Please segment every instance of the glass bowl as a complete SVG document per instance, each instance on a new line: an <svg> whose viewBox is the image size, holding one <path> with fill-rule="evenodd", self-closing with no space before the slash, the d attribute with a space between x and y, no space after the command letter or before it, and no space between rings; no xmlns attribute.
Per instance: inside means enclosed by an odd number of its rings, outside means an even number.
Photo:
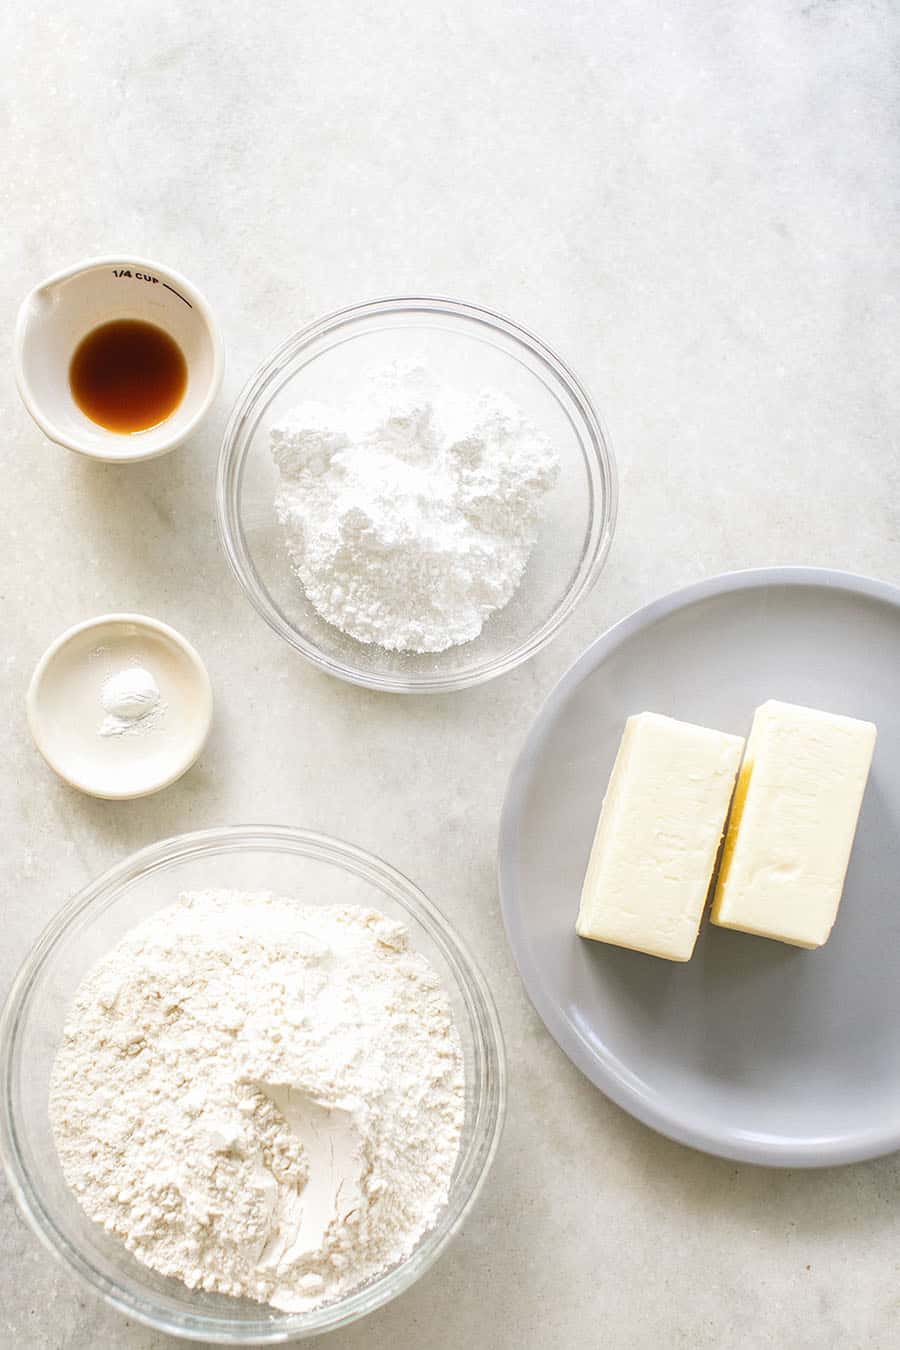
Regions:
<svg viewBox="0 0 900 1350"><path fill-rule="evenodd" d="M480 972L445 918L410 881L384 862L352 845L299 829L258 826L217 829L188 834L152 845L105 873L66 904L45 930L15 979L0 1022L0 1150L11 1188L25 1217L45 1244L110 1304L128 1316L169 1334L220 1344L273 1344L320 1333L348 1324L400 1294L431 1266L474 1204L497 1148L505 1109L506 1073L501 1030L491 995ZM319 904L346 903L375 907L408 926L413 946L430 960L448 988L464 1052L466 1085L465 1121L448 1204L407 1260L343 1299L307 1313L287 1314L250 1301L194 1291L147 1268L82 1212L62 1175L48 1119L49 1075L72 997L88 969L135 924L157 909L173 903L181 891L217 887L273 891Z"/></svg>
<svg viewBox="0 0 900 1350"><path fill-rule="evenodd" d="M613 456L592 404L578 379L542 341L507 318L477 307L444 298L392 298L358 305L322 318L286 341L250 380L236 403L225 434L218 470L217 509L220 534L232 569L254 607L278 634L325 672L363 686L389 692L445 692L479 683L511 670L541 649L596 582L608 554L615 523L617 491ZM508 394L554 445L562 465L558 483L547 499L539 535L520 586L508 604L488 619L478 639L437 654L394 653L349 637L317 616L293 571L273 506L279 477L269 449L270 427L297 403L310 399L339 405L350 400L365 377L397 360L426 364L449 386L471 395L487 385Z"/></svg>

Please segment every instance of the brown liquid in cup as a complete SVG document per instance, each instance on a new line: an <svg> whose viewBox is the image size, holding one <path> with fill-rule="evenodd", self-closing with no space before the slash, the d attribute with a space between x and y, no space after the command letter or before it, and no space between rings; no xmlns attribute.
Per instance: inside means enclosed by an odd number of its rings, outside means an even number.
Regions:
<svg viewBox="0 0 900 1350"><path fill-rule="evenodd" d="M108 430L127 434L146 430L165 420L180 405L187 386L187 363L179 346L167 332L155 325L141 320L123 319L105 323L92 330L78 345L70 363L69 380L75 402L89 419Z"/></svg>

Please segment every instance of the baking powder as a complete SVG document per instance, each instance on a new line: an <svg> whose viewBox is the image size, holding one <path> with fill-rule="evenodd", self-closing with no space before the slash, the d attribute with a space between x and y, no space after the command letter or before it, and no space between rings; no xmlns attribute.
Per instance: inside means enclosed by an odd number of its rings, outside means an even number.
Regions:
<svg viewBox="0 0 900 1350"><path fill-rule="evenodd" d="M155 725L165 711L165 704L160 703L160 690L152 673L138 665L129 665L107 677L100 690L100 702L106 715L99 727L99 734L103 736L115 736L127 733L145 732Z"/></svg>

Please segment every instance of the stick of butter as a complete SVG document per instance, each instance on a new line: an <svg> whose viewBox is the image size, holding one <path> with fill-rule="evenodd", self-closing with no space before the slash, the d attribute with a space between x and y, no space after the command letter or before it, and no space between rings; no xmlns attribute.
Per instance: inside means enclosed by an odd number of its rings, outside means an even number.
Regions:
<svg viewBox="0 0 900 1350"><path fill-rule="evenodd" d="M876 739L876 727L871 723L771 700L756 710L736 791L711 916L713 923L810 949L823 945L829 937L838 909Z"/></svg>
<svg viewBox="0 0 900 1350"><path fill-rule="evenodd" d="M692 956L744 744L743 738L646 712L628 718L605 796L584 881L576 930L579 935L675 961L688 961Z"/></svg>

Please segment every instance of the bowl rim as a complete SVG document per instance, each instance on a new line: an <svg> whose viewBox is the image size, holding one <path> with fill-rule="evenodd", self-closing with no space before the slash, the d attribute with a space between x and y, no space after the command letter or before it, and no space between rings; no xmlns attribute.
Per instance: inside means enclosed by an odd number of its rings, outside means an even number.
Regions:
<svg viewBox="0 0 900 1350"><path fill-rule="evenodd" d="M444 693L477 685L507 673L534 655L548 643L595 584L606 562L615 530L618 507L618 481L611 441L580 378L540 337L505 314L483 306L438 295L414 294L382 297L342 307L312 321L285 340L253 373L236 399L223 435L216 476L216 517L220 541L233 574L256 611L277 634L320 670L354 684L385 693ZM574 402L588 433L592 457L584 456L591 483L589 543L575 580L547 621L501 658L477 664L454 675L430 674L401 676L373 674L327 655L295 629L272 600L253 563L241 523L240 497L244 466L261 411L253 413L278 377L313 341L361 320L387 314L409 312L438 313L477 323L511 338L530 351Z"/></svg>
<svg viewBox="0 0 900 1350"><path fill-rule="evenodd" d="M346 1326L387 1303L411 1286L436 1260L476 1203L499 1146L506 1114L507 1068L502 1027L490 987L468 947L438 907L403 873L368 850L319 832L290 826L248 825L216 827L173 836L136 851L78 891L48 922L17 972L0 1015L0 1161L19 1211L47 1249L110 1306L152 1328L185 1339L232 1345L276 1344L317 1335ZM189 1314L160 1313L152 1297L136 1297L99 1270L58 1230L21 1158L12 1089L21 1029L28 1014L30 993L47 959L76 921L94 906L101 914L129 883L190 858L247 851L291 853L340 867L382 889L420 924L446 960L466 1009L475 1049L475 1115L469 1145L456 1170L449 1201L436 1222L406 1260L343 1299L307 1313L277 1314L261 1305L259 1320L221 1318L205 1311Z"/></svg>

